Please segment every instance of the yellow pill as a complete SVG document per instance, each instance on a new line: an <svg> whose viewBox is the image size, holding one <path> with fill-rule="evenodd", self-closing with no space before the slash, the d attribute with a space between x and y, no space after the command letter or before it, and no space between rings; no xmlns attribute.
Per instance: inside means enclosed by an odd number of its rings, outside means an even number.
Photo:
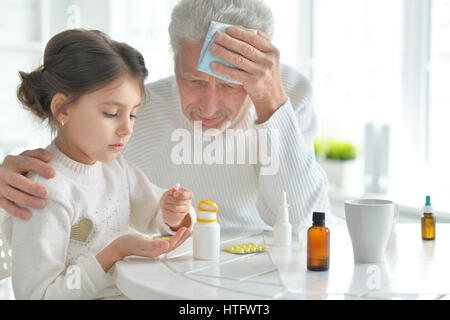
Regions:
<svg viewBox="0 0 450 320"><path fill-rule="evenodd" d="M168 241L172 238L170 237L154 237L153 240L161 240Z"/></svg>
<svg viewBox="0 0 450 320"><path fill-rule="evenodd" d="M237 254L244 254L256 252L265 250L267 247L266 245L256 244L252 242L248 242L250 243L244 243L235 245L225 246L224 249L229 252Z"/></svg>

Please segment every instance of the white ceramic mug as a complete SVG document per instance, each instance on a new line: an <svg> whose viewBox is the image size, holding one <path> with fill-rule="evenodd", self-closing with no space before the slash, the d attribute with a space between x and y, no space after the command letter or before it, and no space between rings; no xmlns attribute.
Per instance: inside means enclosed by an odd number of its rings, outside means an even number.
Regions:
<svg viewBox="0 0 450 320"><path fill-rule="evenodd" d="M398 216L399 209L399 205L390 200L372 199L358 199L345 201L345 213L347 228L351 239L353 250L355 263L373 263L384 262L386 248L390 235L394 228L396 220Z"/></svg>

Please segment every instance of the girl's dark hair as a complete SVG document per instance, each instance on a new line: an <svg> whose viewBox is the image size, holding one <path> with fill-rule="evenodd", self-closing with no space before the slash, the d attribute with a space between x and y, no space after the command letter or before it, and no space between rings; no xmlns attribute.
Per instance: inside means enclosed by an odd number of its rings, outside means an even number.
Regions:
<svg viewBox="0 0 450 320"><path fill-rule="evenodd" d="M145 94L144 81L148 74L143 57L138 51L125 43L112 40L103 32L95 30L71 29L60 33L51 38L45 48L43 65L31 73L19 72L22 81L17 92L17 96L20 102L42 120L48 119L50 127L54 130L56 125L50 107L53 96L57 93L61 93L69 97L69 103L73 103L82 95L98 89L125 74L129 74L140 82L142 91Z"/></svg>

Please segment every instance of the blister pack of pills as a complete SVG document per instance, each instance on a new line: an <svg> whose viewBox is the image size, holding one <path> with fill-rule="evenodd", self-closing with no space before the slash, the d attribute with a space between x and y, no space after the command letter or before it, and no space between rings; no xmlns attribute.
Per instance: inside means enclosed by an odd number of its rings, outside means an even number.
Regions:
<svg viewBox="0 0 450 320"><path fill-rule="evenodd" d="M233 245L224 247L225 251L235 254L246 254L265 251L267 248L267 246L263 244L247 243L242 243L244 244Z"/></svg>

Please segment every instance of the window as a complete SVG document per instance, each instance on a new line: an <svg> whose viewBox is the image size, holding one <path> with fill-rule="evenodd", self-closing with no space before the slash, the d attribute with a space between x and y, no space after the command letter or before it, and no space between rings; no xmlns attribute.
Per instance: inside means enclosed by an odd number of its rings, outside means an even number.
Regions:
<svg viewBox="0 0 450 320"><path fill-rule="evenodd" d="M447 168L450 152L447 141L450 100L450 92L447 88L450 76L450 0L413 0L401 1L379 0L314 0L312 78L315 91L315 104L320 124L320 135L330 136L349 139L359 145L364 156L364 127L367 122L384 123L390 125L389 195L405 204L420 205L426 194L432 194L443 210L450 211L450 203L445 193L445 184L450 172Z"/></svg>
<svg viewBox="0 0 450 320"><path fill-rule="evenodd" d="M124 41L138 49L143 54L149 73L147 81L154 81L169 76L173 74L173 56L170 44L168 29L172 9L178 1L174 0L156 1L140 0L132 0L130 1L111 1L111 15L110 19L115 22L111 26L110 34L113 39L117 40Z"/></svg>
<svg viewBox="0 0 450 320"><path fill-rule="evenodd" d="M316 0L314 4L314 21L313 76L315 95L315 102L320 122L322 134L357 139L357 143L362 144L365 122L385 122L391 124L399 120L401 108L402 22L402 2L386 0L379 1L367 0Z"/></svg>
<svg viewBox="0 0 450 320"><path fill-rule="evenodd" d="M450 72L450 0L434 0L432 5L431 24L431 33L430 50L431 54L430 65L430 154L430 162L434 165L443 169L443 171L450 171L447 168L450 158L450 149L448 141L450 134L449 126L450 114L450 92L449 88Z"/></svg>

